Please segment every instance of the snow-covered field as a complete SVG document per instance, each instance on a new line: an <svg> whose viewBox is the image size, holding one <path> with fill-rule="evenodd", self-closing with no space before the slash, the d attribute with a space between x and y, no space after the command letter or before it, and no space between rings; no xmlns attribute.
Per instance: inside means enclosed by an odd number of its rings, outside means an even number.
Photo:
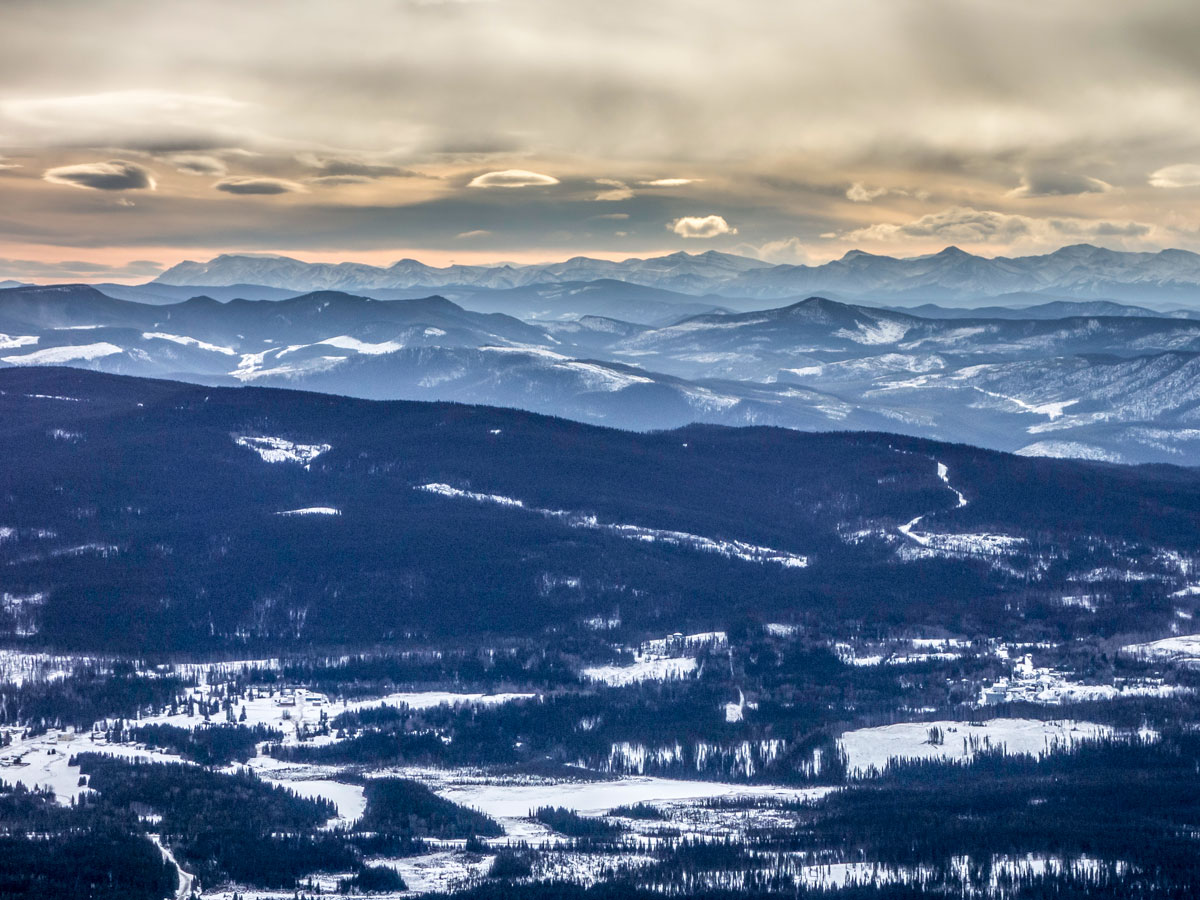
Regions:
<svg viewBox="0 0 1200 900"><path fill-rule="evenodd" d="M330 719L341 713L388 706L399 708L425 709L443 705L491 705L536 697L533 693L460 693L443 691L403 692L352 701L332 701L321 693L297 689L282 693L255 692L253 697L235 702L234 710L236 721L247 726L263 725L280 730L284 735L284 743L296 742L302 728L316 726L323 714ZM203 714L198 710L190 714L184 706L174 716L168 713L142 718L141 724L165 724L194 728L206 723ZM212 695L208 685L202 685L188 692L190 696L198 700L206 700Z"/></svg>
<svg viewBox="0 0 1200 900"><path fill-rule="evenodd" d="M462 782L445 773L426 771L422 778L440 795L454 802L479 810L498 820L506 830L506 837L498 841L523 840L540 844L558 844L563 840L540 824L527 819L531 811L542 806L563 806L584 815L601 816L617 806L645 803L659 807L669 812L694 806L708 799L722 797L774 798L784 800L815 799L828 793L835 788L797 788L782 786L691 781L639 776L600 781L514 783Z"/></svg>
<svg viewBox="0 0 1200 900"><path fill-rule="evenodd" d="M240 436L235 438L235 443L253 450L267 463L291 462L299 463L307 467L316 457L332 448L327 444L303 444L290 441L283 438L266 436L260 437Z"/></svg>
<svg viewBox="0 0 1200 900"><path fill-rule="evenodd" d="M873 768L881 772L890 761L926 759L942 759L968 763L980 750L999 749L1010 755L1027 754L1038 756L1056 749L1064 749L1082 741L1111 736L1115 732L1110 726L1069 720L1047 721L1024 719L995 719L980 723L945 721L904 723L845 732L838 743L847 755L850 773L862 776ZM939 729L943 738L940 743L931 743L931 729Z"/></svg>
<svg viewBox="0 0 1200 900"><path fill-rule="evenodd" d="M1200 661L1200 634L1192 634L1168 638L1146 643L1127 645L1121 649L1126 653L1146 659L1166 660L1191 664Z"/></svg>
<svg viewBox="0 0 1200 900"><path fill-rule="evenodd" d="M495 855L477 855L455 850L444 850L419 856L400 858L376 858L368 861L373 865L383 865L398 871L411 892L419 893L451 890L486 874Z"/></svg>
<svg viewBox="0 0 1200 900"><path fill-rule="evenodd" d="M85 732L80 734L53 729L35 738L22 738L19 731L13 733L12 743L0 751L0 781L34 787L53 789L58 803L69 804L75 797L89 789L79 786L80 772L79 767L69 765L69 759L74 754L92 752L129 759L142 759L163 762L185 763L181 757L169 753L152 751L131 744L109 744L100 733Z"/></svg>
<svg viewBox="0 0 1200 900"><path fill-rule="evenodd" d="M656 681L675 680L690 677L697 671L698 662L695 658L686 657L682 658L647 659L624 666L611 665L591 667L582 670L581 675L587 680L605 683L614 686L623 686L644 681Z"/></svg>

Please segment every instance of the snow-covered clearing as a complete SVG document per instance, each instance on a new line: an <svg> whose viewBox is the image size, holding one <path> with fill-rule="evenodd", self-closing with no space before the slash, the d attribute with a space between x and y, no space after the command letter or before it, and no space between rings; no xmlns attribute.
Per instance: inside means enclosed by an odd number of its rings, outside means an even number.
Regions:
<svg viewBox="0 0 1200 900"><path fill-rule="evenodd" d="M581 675L587 680L601 682L614 686L623 686L638 682L675 680L691 677L696 671L698 664L696 658L686 657L684 658L648 659L623 666L610 665L591 667L582 670Z"/></svg>
<svg viewBox="0 0 1200 900"><path fill-rule="evenodd" d="M263 725L280 730L284 736L284 744L299 741L301 729L316 726L323 715L330 719L341 713L388 706L424 709L442 705L491 705L536 697L531 693L458 693L442 691L402 692L371 698L349 701L332 701L322 694L298 688L270 692L257 688L250 699L235 701L233 708L235 720L249 727ZM168 713L141 718L141 724L168 724L180 727L195 728L206 724L204 716L198 709L190 715L185 704L174 716ZM211 686L203 684L188 692L189 697L199 700L210 700ZM229 668L246 664L229 663Z"/></svg>
<svg viewBox="0 0 1200 900"><path fill-rule="evenodd" d="M555 844L561 842L561 837L553 835L542 824L527 820L531 811L543 806L563 806L584 815L601 816L617 806L647 803L668 810L692 806L714 797L774 798L783 800L816 799L829 793L833 788L797 788L768 785L753 785L679 780L642 776L628 777L610 781L520 784L486 783L455 783L453 776L443 772L432 772L421 778L440 795L454 802L479 810L499 821L505 829L507 836L494 842L526 840ZM443 784L436 783L436 779L447 779Z"/></svg>
<svg viewBox="0 0 1200 900"><path fill-rule="evenodd" d="M1003 534L989 533L945 533L905 531L906 526L902 526L900 530L908 537L928 550L947 554L980 555L986 556L1011 554L1026 546L1027 541L1023 538Z"/></svg>
<svg viewBox="0 0 1200 900"><path fill-rule="evenodd" d="M631 540L653 543L658 542L756 563L773 563L788 567L806 568L809 560L805 556L734 540L715 539L688 533L626 524L601 522L596 516L561 510L553 510L527 506L523 501L501 495L470 492L441 483L418 485L416 489L443 496L522 509L562 522L569 527L594 530Z"/></svg>
<svg viewBox="0 0 1200 900"><path fill-rule="evenodd" d="M342 512L338 509L333 507L308 507L298 509L279 511L275 515L284 516L340 516Z"/></svg>
<svg viewBox="0 0 1200 900"><path fill-rule="evenodd" d="M349 827L358 821L366 811L366 801L363 785L346 783L320 778L288 777L278 777L268 770L254 769L264 780L284 787L303 797L328 800L334 803L337 808L337 815L322 826L326 830Z"/></svg>
<svg viewBox="0 0 1200 900"><path fill-rule="evenodd" d="M909 330L908 326L900 322L881 320L874 322L860 322L854 330L842 328L832 333L832 337L853 341L860 344L871 345L891 344L902 340Z"/></svg>
<svg viewBox="0 0 1200 900"><path fill-rule="evenodd" d="M722 646L728 643L727 633L723 631L713 631L690 634L676 633L663 638L653 639L643 642L640 646L640 653L647 656L665 656L671 654L680 655L684 652L710 646Z"/></svg>
<svg viewBox="0 0 1200 900"><path fill-rule="evenodd" d="M393 869L399 873L410 891L418 894L449 891L465 886L468 882L485 876L491 865L495 855L476 855L454 850L448 850L411 857L395 858L376 858L367 860L368 864L386 866Z"/></svg>
<svg viewBox="0 0 1200 900"><path fill-rule="evenodd" d="M292 462L299 463L307 467L316 457L332 449L330 444L301 444L277 437L268 437L237 436L233 439L239 445L253 450L267 463Z"/></svg>
<svg viewBox="0 0 1200 900"><path fill-rule="evenodd" d="M1082 741L1112 736L1115 731L1109 726L1072 720L1048 721L1025 719L995 719L979 723L948 721L904 723L845 732L838 742L848 757L848 768L852 774L864 776L872 769L882 771L891 760L941 759L968 763L980 750L999 749L1009 755L1028 754L1039 756L1057 749L1064 749ZM931 743L931 730L937 728L943 735L941 743Z"/></svg>
<svg viewBox="0 0 1200 900"><path fill-rule="evenodd" d="M1200 662L1200 634L1190 634L1144 643L1128 645L1122 648L1123 652L1146 659L1155 659L1192 664Z"/></svg>

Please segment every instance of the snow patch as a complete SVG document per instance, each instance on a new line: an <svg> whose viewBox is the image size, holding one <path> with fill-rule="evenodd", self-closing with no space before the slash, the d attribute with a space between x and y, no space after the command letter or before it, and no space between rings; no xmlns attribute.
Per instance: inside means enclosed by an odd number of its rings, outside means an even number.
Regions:
<svg viewBox="0 0 1200 900"><path fill-rule="evenodd" d="M1123 461L1121 455L1093 445L1075 441L1043 440L1026 445L1015 451L1016 455L1031 457L1040 457L1089 460L1118 463Z"/></svg>
<svg viewBox="0 0 1200 900"><path fill-rule="evenodd" d="M806 556L734 540L715 539L689 533L626 524L601 522L596 516L566 511L527 507L523 501L501 495L470 492L440 483L415 486L415 489L450 497L459 498L523 509L560 521L569 527L594 530L624 538L649 543L663 543L757 563L773 563L790 568L803 568L809 564Z"/></svg>
<svg viewBox="0 0 1200 900"><path fill-rule="evenodd" d="M192 337L156 332L143 332L142 337L147 340L163 340L185 346L193 346L199 349L231 356L236 355L236 351L232 348L206 342Z"/></svg>
<svg viewBox="0 0 1200 900"><path fill-rule="evenodd" d="M855 330L841 329L833 332L832 336L866 345L892 344L902 340L909 330L908 326L897 322L880 320L873 323L864 322L859 324Z"/></svg>
<svg viewBox="0 0 1200 900"><path fill-rule="evenodd" d="M253 450L267 463L290 462L300 463L307 468L315 458L331 449L331 444L301 444L277 437L262 437L236 436L235 443Z"/></svg>
<svg viewBox="0 0 1200 900"><path fill-rule="evenodd" d="M392 341L373 343L365 342L350 336L342 335L320 340L318 344L331 346L341 349L351 350L364 355L380 355L394 352L404 349L404 342Z"/></svg>
<svg viewBox="0 0 1200 900"><path fill-rule="evenodd" d="M85 345L53 347L21 355L4 356L0 360L15 366L36 365L54 365L81 360L88 361L124 352L121 348L108 342L99 342Z"/></svg>
<svg viewBox="0 0 1200 900"><path fill-rule="evenodd" d="M6 334L0 333L0 349L13 349L25 346L37 344L39 340L39 336L11 336Z"/></svg>

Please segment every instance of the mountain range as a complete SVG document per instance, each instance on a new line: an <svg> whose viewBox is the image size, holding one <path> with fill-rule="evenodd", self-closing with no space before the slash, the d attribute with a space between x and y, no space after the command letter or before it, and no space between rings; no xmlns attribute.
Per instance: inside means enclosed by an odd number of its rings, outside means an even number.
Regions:
<svg viewBox="0 0 1200 900"><path fill-rule="evenodd" d="M758 311L704 313L657 326L592 315L550 322L468 310L442 297L382 301L330 290L275 300L216 300L206 297L159 305L115 299L92 287L67 285L0 290L0 366L70 365L120 374L177 379L206 384L293 387L364 398L481 402L647 432L699 422L728 425L773 425L806 430L883 430L1028 454L1132 462L1196 463L1200 458L1200 321L1151 315L1077 315L1060 318L935 317L816 298Z"/></svg>
<svg viewBox="0 0 1200 900"><path fill-rule="evenodd" d="M611 261L580 257L547 264L433 267L409 258L384 267L353 263L309 263L277 256L223 255L206 262L184 261L163 272L152 284L170 286L258 285L298 291L328 290L396 290L445 293L447 288L506 290L541 285L616 281L698 297L707 296L753 301L798 299L813 295L863 302L940 303L979 306L1009 295L1081 300L1111 300L1161 307L1200 305L1200 255L1175 248L1156 252L1121 252L1081 243L1043 255L985 258L951 247L932 255L904 259L852 250L840 259L816 266L777 264L719 251Z"/></svg>

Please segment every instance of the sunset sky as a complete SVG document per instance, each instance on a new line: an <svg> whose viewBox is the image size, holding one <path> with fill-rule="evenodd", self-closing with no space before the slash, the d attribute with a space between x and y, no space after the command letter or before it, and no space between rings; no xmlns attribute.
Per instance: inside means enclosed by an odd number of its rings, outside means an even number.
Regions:
<svg viewBox="0 0 1200 900"><path fill-rule="evenodd" d="M293 0L142 2L131 0L5 0L0 27L0 280L146 280L173 263L228 252L278 252L313 260L538 261L583 254L614 258L717 248L783 262L822 262L853 248L909 256L955 244L986 255L1035 253L1082 241L1123 249L1200 248L1200 3L1110 0L879 0L711 2L707 0L471 0Z"/></svg>

